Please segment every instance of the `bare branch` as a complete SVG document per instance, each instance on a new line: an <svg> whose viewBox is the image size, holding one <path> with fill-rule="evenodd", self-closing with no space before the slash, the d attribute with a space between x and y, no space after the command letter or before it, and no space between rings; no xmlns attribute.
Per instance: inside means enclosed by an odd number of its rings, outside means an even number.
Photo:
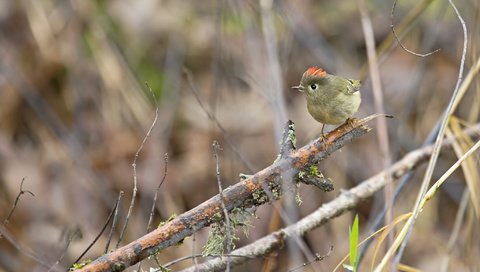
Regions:
<svg viewBox="0 0 480 272"><path fill-rule="evenodd" d="M317 253L316 252L315 257L313 260L309 261L298 267L288 271L291 272L292 272L300 269L312 264L313 263L321 261L330 256L330 255L333 251L334 246L330 246L330 248L326 255L321 255Z"/></svg>
<svg viewBox="0 0 480 272"><path fill-rule="evenodd" d="M157 201L158 193L167 176L168 168L168 153L165 153L164 156L164 174L155 192L151 210L148 223L147 226L147 234L150 230L150 229L154 214L156 202Z"/></svg>
<svg viewBox="0 0 480 272"><path fill-rule="evenodd" d="M0 224L0 236L5 238L8 242L20 252L24 255L46 268L50 268L52 264L49 264L40 256L29 248L25 246L16 240L12 234L3 226L5 225Z"/></svg>
<svg viewBox="0 0 480 272"><path fill-rule="evenodd" d="M83 257L91 248L98 240L101 236L107 227L114 214L117 209L118 202L115 202L114 206L111 211L101 230L90 244L81 254L74 262L74 263L78 263Z"/></svg>
<svg viewBox="0 0 480 272"><path fill-rule="evenodd" d="M384 112L384 100L382 84L381 80L379 63L375 46L375 39L371 19L364 0L357 0L358 5L361 17L361 22L366 46L373 93L375 110L377 112ZM378 131L377 136L380 152L380 157L382 161L381 169L387 168L392 164L389 139L388 134L388 127L385 119L380 119L376 119ZM394 200L393 195L393 184L387 181L384 190L384 196L383 203L386 208L385 224L390 225L393 220L393 204ZM387 245L392 244L394 237L394 230L388 234Z"/></svg>
<svg viewBox="0 0 480 272"><path fill-rule="evenodd" d="M219 143L215 140L212 145L216 166L216 174L219 193L221 205L224 215L226 231L226 249L227 255L230 254L231 250L231 245L232 241L230 221L227 209L225 203L221 181L220 176L220 171L218 155L218 150L221 150ZM227 257L227 261L226 272L230 271L230 257Z"/></svg>
<svg viewBox="0 0 480 272"><path fill-rule="evenodd" d="M374 115L363 119L357 120L350 124L345 124L332 131L322 139L317 139L286 157L281 159L250 177L224 190L223 189L224 203L228 212L236 208L247 208L264 204L272 200L265 196L264 187L280 189L282 180L281 176L284 171L293 171L295 176L301 171L318 163L343 146L348 142L365 134L371 129L364 124L372 119L383 115ZM176 244L200 229L223 219L220 196L217 195L179 216L133 242L99 258L78 271L119 271L140 261L156 253L162 249Z"/></svg>
<svg viewBox="0 0 480 272"><path fill-rule="evenodd" d="M188 69L184 68L184 74L188 84L189 88L195 97L202 110L206 113L208 117L219 129L223 137L227 143L232 149L249 171L253 172L254 167L242 154L231 140L226 131L215 116L206 108L199 95L199 93L194 82L191 74Z"/></svg>
<svg viewBox="0 0 480 272"><path fill-rule="evenodd" d="M9 221L15 210L20 199L21 195L27 193L34 197L35 196L31 191L27 190L23 190L23 184L26 178L27 177L23 177L20 186L20 191L17 196L11 209L7 217L4 221L4 225L8 225ZM0 237L1 239L1 235Z"/></svg>
<svg viewBox="0 0 480 272"><path fill-rule="evenodd" d="M116 245L116 248L118 248L122 240L124 234L128 225L128 223L132 213L135 201L137 190L137 180L136 163L140 153L142 150L153 129L157 121L158 117L158 110L159 112L158 106L156 106L154 119L150 127L142 141L142 142L135 154L134 159L132 164L133 170L133 186L132 197L128 212L119 238ZM153 92L146 82L148 88L149 89L153 96Z"/></svg>
<svg viewBox="0 0 480 272"><path fill-rule="evenodd" d="M167 268L181 262L186 260L193 259L200 257L220 257L218 256L212 256L208 255L206 256L202 254L194 254L194 255L182 257L172 261L162 266L163 268ZM252 259L255 257L242 256L231 254L225 254L222 256L239 257L244 257ZM155 271L161 271L161 269L159 269Z"/></svg>
<svg viewBox="0 0 480 272"><path fill-rule="evenodd" d="M425 54L422 54L414 52L405 47L401 42L399 38L396 33L394 25L394 14L397 2L397 0L395 0L392 6L391 15L391 26L390 26L395 39L401 47L402 49L411 54L420 57L426 57L436 53L442 49L439 48Z"/></svg>
<svg viewBox="0 0 480 272"><path fill-rule="evenodd" d="M123 197L124 193L124 191L120 191L117 199L116 206L113 219L108 238L105 248L104 253L106 254L108 251L111 240L112 240L113 232L115 230L117 222L118 222L118 215L121 199Z"/></svg>
<svg viewBox="0 0 480 272"><path fill-rule="evenodd" d="M80 233L78 229L67 239L67 241L65 247L62 251L61 255L60 256L57 260L48 270L48 272L49 272L55 269L53 268L60 263L66 254L72 240Z"/></svg>
<svg viewBox="0 0 480 272"><path fill-rule="evenodd" d="M0 223L0 241L4 237L8 242L24 255L30 258L45 267L51 269L56 264L50 265L45 261L39 255L16 240L6 227L8 225L11 218L19 202L21 196L26 193L32 195L30 196L35 196L31 191L27 190L23 190L23 184L26 178L27 177L23 177L20 184L20 190L16 197L13 205L7 217L1 225Z"/></svg>
<svg viewBox="0 0 480 272"><path fill-rule="evenodd" d="M247 261L253 257L261 257L278 250L284 247L286 240L294 236L303 236L308 232L325 224L335 218L354 208L361 202L371 197L385 186L388 179L392 180L396 180L408 173L417 167L422 163L428 160L434 150L433 146L428 146L412 151L407 154L400 160L388 168L372 177L362 182L357 186L343 192L333 200L324 204L318 209L294 224L263 237L248 245L233 251L231 255L239 255L243 257L231 257L231 265L239 265ZM195 267L189 267L181 272L222 271L225 267L225 261L220 258L216 258L210 260ZM451 145L452 140L445 140L443 147ZM474 130L466 130L467 133L473 134ZM476 125L476 129L479 129L480 125Z"/></svg>

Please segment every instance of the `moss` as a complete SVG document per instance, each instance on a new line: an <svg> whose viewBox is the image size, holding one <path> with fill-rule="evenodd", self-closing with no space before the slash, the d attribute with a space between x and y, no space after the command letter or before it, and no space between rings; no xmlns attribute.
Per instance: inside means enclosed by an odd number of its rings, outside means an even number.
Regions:
<svg viewBox="0 0 480 272"><path fill-rule="evenodd" d="M281 193L279 188L277 187L273 187L271 190L272 196L275 198L273 199L278 199L280 197Z"/></svg>
<svg viewBox="0 0 480 272"><path fill-rule="evenodd" d="M211 216L212 217L208 220L211 222L216 222L221 221L223 217L223 212L221 211L219 211L217 212Z"/></svg>
<svg viewBox="0 0 480 272"><path fill-rule="evenodd" d="M80 269L91 263L93 261L90 259L86 259L88 260L85 260L79 263L74 263L70 269L69 270L69 271L73 271L77 269Z"/></svg>
<svg viewBox="0 0 480 272"><path fill-rule="evenodd" d="M169 222L170 222L178 216L175 213L171 215L167 220L163 221L160 222L157 228L159 228L163 226Z"/></svg>
<svg viewBox="0 0 480 272"><path fill-rule="evenodd" d="M254 191L252 194L252 196L256 203L253 203L257 205L265 203L269 201L269 199L267 195L264 191L265 190L259 189L261 190Z"/></svg>
<svg viewBox="0 0 480 272"><path fill-rule="evenodd" d="M223 254L225 244L226 240L226 234L225 230L226 228L226 224L219 222L220 223L215 223L211 225L211 229L210 230L208 239L206 244L202 253L203 256L214 256Z"/></svg>
<svg viewBox="0 0 480 272"><path fill-rule="evenodd" d="M202 253L203 256L215 256L222 255L226 246L227 239L227 226L225 220L221 220L223 221L216 222L212 224L207 243L206 244ZM254 212L246 210L245 208L236 208L231 211L229 215L230 227L229 231L231 240L230 248L234 249L235 247L234 242L239 240L239 238L236 234L236 228L241 227L245 235L248 236L248 227L251 226L250 222L251 218L255 215Z"/></svg>
<svg viewBox="0 0 480 272"><path fill-rule="evenodd" d="M310 171L309 175L313 176L317 176L321 175L319 171L317 166L313 165L310 167Z"/></svg>

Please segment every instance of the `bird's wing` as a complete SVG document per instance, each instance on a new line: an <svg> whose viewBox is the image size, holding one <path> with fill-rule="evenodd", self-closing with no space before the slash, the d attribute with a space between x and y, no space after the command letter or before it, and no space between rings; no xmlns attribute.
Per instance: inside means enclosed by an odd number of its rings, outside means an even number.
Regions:
<svg viewBox="0 0 480 272"><path fill-rule="evenodd" d="M348 85L343 88L343 93L345 93L347 95L352 95L360 90L357 88L353 88L355 87L351 86Z"/></svg>

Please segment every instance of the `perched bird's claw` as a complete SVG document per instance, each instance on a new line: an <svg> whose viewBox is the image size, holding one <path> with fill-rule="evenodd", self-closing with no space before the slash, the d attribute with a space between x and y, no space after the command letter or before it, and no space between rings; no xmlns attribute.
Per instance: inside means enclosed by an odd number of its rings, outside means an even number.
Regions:
<svg viewBox="0 0 480 272"><path fill-rule="evenodd" d="M327 135L323 133L320 134L321 141L325 143L327 139L326 135L327 137Z"/></svg>
<svg viewBox="0 0 480 272"><path fill-rule="evenodd" d="M356 127L355 124L358 119L356 118L346 118L348 119L344 122L347 123L353 130Z"/></svg>

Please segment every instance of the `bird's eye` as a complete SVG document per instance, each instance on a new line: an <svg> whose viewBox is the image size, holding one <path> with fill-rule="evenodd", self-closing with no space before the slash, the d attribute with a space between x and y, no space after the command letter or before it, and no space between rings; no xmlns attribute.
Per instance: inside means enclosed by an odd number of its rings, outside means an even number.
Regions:
<svg viewBox="0 0 480 272"><path fill-rule="evenodd" d="M318 87L318 85L316 84L311 84L310 87L311 90L316 90Z"/></svg>

